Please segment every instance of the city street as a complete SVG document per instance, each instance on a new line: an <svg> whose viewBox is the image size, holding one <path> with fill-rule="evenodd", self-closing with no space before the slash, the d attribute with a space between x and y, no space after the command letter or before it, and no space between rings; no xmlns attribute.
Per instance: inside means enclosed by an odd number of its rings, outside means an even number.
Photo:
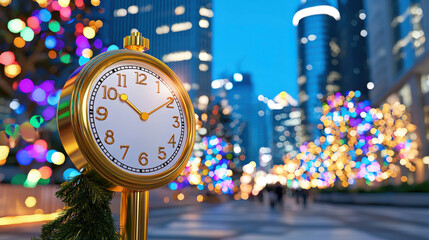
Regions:
<svg viewBox="0 0 429 240"><path fill-rule="evenodd" d="M384 239L394 240L398 239L429 239L429 209L417 208L404 208L373 206L354 206L350 205L312 204L306 209L295 205L292 200L288 199L283 210L272 210L268 207L256 202L246 201L229 202L217 205L205 204L172 208L154 209L150 210L149 236L150 240L189 239L255 240L313 239L379 240ZM0 240L24 240L36 235L40 229L40 224L26 225L0 228Z"/></svg>

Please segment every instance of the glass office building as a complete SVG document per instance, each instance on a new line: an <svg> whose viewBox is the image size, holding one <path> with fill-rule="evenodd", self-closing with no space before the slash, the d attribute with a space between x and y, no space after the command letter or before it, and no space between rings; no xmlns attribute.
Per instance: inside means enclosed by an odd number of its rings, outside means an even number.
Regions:
<svg viewBox="0 0 429 240"><path fill-rule="evenodd" d="M293 24L297 26L298 40L298 73L299 97L300 107L303 113L301 118L304 129L303 130L304 139L310 141L320 135L320 119L322 112L322 106L321 101L324 96L340 91L340 80L338 70L338 57L340 49L336 35L335 28L336 21L340 19L340 15L337 9L324 0L308 0L300 6L293 19Z"/></svg>
<svg viewBox="0 0 429 240"><path fill-rule="evenodd" d="M150 39L150 49L148 53L164 62L177 74L184 84L196 107L198 98L203 95L210 96L211 70L212 55L211 51L212 35L212 21L213 13L211 0L194 0L190 1L184 0L134 0L132 1L109 1L110 5L106 6L106 14L109 14L109 32L107 36L112 43L122 46L124 36L128 35L133 31L140 31L145 37Z"/></svg>
<svg viewBox="0 0 429 240"><path fill-rule="evenodd" d="M380 106L384 103L392 103L399 102L405 105L410 114L412 123L417 126L417 133L410 136L417 142L419 149L419 154L413 162L416 168L416 172L402 172L401 174L407 177L409 183L420 182L429 179L428 169L429 161L429 64L429 44L425 37L429 32L429 2L422 0L365 0L365 10L367 15L366 26L368 33L367 41L368 47L371 87L369 94L373 105ZM405 168L400 171L407 171Z"/></svg>

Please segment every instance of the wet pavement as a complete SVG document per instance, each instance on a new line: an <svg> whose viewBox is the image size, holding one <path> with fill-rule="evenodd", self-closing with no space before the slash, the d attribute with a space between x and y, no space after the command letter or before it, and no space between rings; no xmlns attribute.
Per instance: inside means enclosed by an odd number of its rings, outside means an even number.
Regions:
<svg viewBox="0 0 429 240"><path fill-rule="evenodd" d="M185 239L196 240L211 240L215 239L230 240L254 240L321 239L325 240L334 239L354 240L409 239L417 240L422 239L429 239L429 208L406 208L375 206L337 205L316 203L309 205L307 209L297 205L293 201L288 199L282 208L271 209L267 206L258 202L244 201L234 201L221 204L197 204L189 206L174 207L161 209L151 209L149 215L149 240L181 240ZM39 234L41 223L0 227L0 240L15 240L28 239Z"/></svg>

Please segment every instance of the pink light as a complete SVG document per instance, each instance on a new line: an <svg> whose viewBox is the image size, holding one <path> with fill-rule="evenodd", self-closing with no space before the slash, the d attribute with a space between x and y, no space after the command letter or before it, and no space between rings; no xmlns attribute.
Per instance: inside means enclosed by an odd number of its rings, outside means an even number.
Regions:
<svg viewBox="0 0 429 240"><path fill-rule="evenodd" d="M29 27L34 30L38 28L39 28L40 24L39 19L37 17L33 16L32 16L27 19L27 23L28 27Z"/></svg>
<svg viewBox="0 0 429 240"><path fill-rule="evenodd" d="M3 52L0 56L0 63L4 65L9 65L13 64L15 60L15 56L13 52L9 51L5 51L7 52Z"/></svg>

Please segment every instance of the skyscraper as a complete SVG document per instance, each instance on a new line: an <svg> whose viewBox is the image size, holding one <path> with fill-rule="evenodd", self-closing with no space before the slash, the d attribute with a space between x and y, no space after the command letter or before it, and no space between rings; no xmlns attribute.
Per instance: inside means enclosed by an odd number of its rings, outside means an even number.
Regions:
<svg viewBox="0 0 429 240"><path fill-rule="evenodd" d="M272 154L273 164L284 164L283 157L288 153L292 159L297 153L298 155L299 147L302 143L301 118L301 112L297 106L297 101L285 92L283 91L274 98L276 105L275 107L271 106L273 127L272 148Z"/></svg>
<svg viewBox="0 0 429 240"><path fill-rule="evenodd" d="M365 7L367 18L366 22L368 33L367 41L369 48L369 61L371 77L371 81L368 85L372 102L375 106L379 106L386 102L391 103L400 102L406 106L411 115L411 122L417 126L417 134L410 136L419 144L419 153L414 162L416 166L416 175L410 173L409 179L419 182L429 178L427 165L429 161L424 157L429 155L429 46L426 36L429 32L429 2L421 0L379 0L375 1L365 0Z"/></svg>
<svg viewBox="0 0 429 240"><path fill-rule="evenodd" d="M212 5L211 0L195 0L191 1L183 0L135 0L133 1L109 1L110 6L106 6L106 12L110 15L108 24L110 31L108 36L113 43L122 46L124 36L128 35L133 31L140 31L145 37L150 39L151 48L148 53L164 62L177 74L184 84L188 91L195 105L199 96L210 96L211 70L211 64L212 58L211 49L212 27L211 20L213 16Z"/></svg>
<svg viewBox="0 0 429 240"><path fill-rule="evenodd" d="M336 28L340 50L338 57L339 74L330 76L334 78L340 78L340 90L342 94L346 94L349 91L354 91L359 90L361 93L361 99L368 99L368 90L367 86L369 79L369 73L366 41L367 31L364 24L366 18L366 14L363 7L363 0L340 0L338 3L338 9L341 15L341 19L337 23L337 30Z"/></svg>
<svg viewBox="0 0 429 240"><path fill-rule="evenodd" d="M233 130L233 139L234 149L241 149L234 152L240 156L240 161L235 161L235 164L239 165L243 165L251 161L257 161L257 159L251 159L252 154L251 143L252 142L250 124L252 108L253 91L253 87L250 74L240 73L234 73L231 77L224 79L217 79L212 82L213 94L213 101L215 104L220 102L225 108L230 109L231 115L231 121L230 125Z"/></svg>
<svg viewBox="0 0 429 240"><path fill-rule="evenodd" d="M340 86L338 68L338 57L340 49L336 35L335 28L336 21L340 19L339 11L324 0L308 0L300 6L293 18L293 24L297 26L298 40L298 72L299 98L300 106L303 112L302 119L305 140L310 140L321 135L318 127L322 113L321 100L324 95L331 94L340 91Z"/></svg>

